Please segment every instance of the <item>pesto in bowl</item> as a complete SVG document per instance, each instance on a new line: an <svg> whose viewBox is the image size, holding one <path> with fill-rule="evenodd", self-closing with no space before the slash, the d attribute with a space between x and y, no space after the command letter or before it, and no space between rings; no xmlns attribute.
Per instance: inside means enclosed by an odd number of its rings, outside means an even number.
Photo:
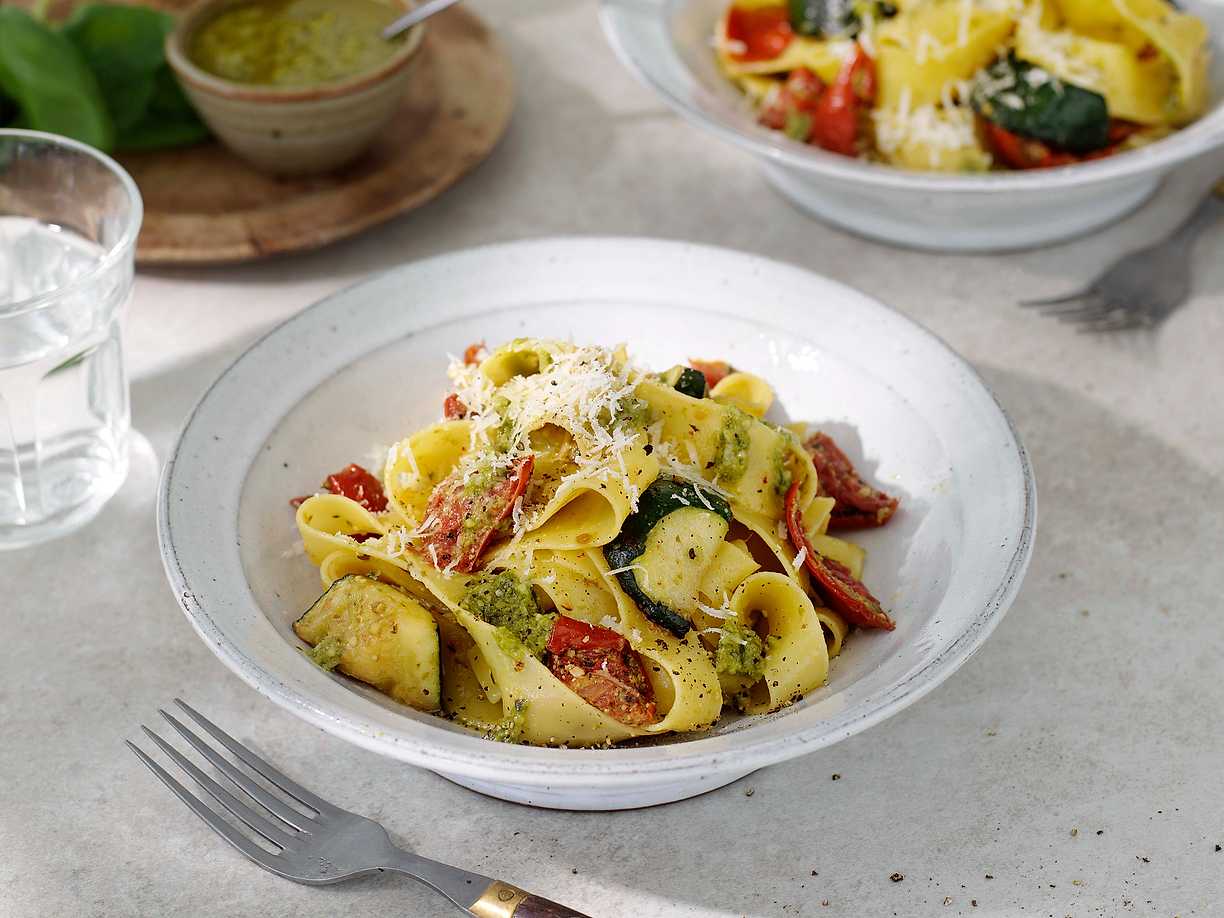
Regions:
<svg viewBox="0 0 1224 918"><path fill-rule="evenodd" d="M198 29L191 41L189 56L204 71L235 83L283 87L303 87L339 81L371 71L386 63L403 43L402 37L391 40L382 39L381 31L403 13L403 8L376 0L254 0L227 8Z"/></svg>

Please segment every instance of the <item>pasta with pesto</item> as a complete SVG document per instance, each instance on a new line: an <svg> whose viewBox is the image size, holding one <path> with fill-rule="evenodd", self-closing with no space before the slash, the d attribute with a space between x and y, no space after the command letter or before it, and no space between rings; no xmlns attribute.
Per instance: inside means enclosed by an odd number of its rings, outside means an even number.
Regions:
<svg viewBox="0 0 1224 918"><path fill-rule="evenodd" d="M915 170L953 172L1050 168L1106 157L1156 141L1202 116L1208 107L1209 34L1205 23L1166 0L733 0L718 25L714 45L720 69L749 99L760 123L800 142L841 154Z"/></svg>
<svg viewBox="0 0 1224 918"><path fill-rule="evenodd" d="M491 351L476 345L451 362L442 419L392 444L377 474L354 464L328 477L317 494L296 500L296 523L308 558L318 569L325 593L293 626L316 663L377 687L402 703L458 721L495 739L551 746L596 746L663 734L706 731L729 710L747 715L777 711L819 688L852 629L893 629L893 621L863 583L864 551L838 531L885 525L899 501L865 483L828 434L768 421L775 394L765 379L717 361L697 361L656 374L636 366L623 349L519 338Z"/></svg>

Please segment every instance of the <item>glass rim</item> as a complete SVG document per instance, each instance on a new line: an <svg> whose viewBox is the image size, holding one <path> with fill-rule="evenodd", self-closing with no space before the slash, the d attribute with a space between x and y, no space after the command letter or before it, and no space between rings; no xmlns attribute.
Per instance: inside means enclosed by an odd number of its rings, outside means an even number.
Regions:
<svg viewBox="0 0 1224 918"><path fill-rule="evenodd" d="M117 161L97 148L68 137L47 132L12 128L0 128L0 142L10 139L36 141L73 150L95 160L117 178L128 195L130 210L121 237L89 271L65 285L10 304L0 304L0 319L16 316L46 307L65 296L85 287L124 258L134 248L143 220L143 199L133 178Z"/></svg>

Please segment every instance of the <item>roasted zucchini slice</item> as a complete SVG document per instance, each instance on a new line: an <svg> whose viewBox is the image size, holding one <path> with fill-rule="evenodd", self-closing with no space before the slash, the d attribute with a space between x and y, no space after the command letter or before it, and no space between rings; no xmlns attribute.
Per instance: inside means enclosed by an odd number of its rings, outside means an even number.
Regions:
<svg viewBox="0 0 1224 918"><path fill-rule="evenodd" d="M639 498L638 511L628 518L616 539L604 547L604 556L623 589L648 619L682 638L692 626L683 611L692 606L708 566L727 535L731 518L730 505L723 497L692 483L669 478L659 478Z"/></svg>
<svg viewBox="0 0 1224 918"><path fill-rule="evenodd" d="M441 699L438 627L431 613L403 591L364 575L348 575L337 580L293 625L296 634L315 649L314 657L321 665L338 670L376 688L400 702L423 711L438 711Z"/></svg>
<svg viewBox="0 0 1224 918"><path fill-rule="evenodd" d="M661 379L677 391L683 394L697 399L704 398L709 394L705 376L699 371L693 368L678 365L661 374Z"/></svg>

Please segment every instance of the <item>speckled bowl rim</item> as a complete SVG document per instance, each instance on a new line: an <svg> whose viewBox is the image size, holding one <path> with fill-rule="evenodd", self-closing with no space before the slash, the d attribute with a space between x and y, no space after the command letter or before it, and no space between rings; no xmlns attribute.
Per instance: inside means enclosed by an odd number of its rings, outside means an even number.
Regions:
<svg viewBox="0 0 1224 918"><path fill-rule="evenodd" d="M1036 485L1028 455L1012 422L978 373L941 339L911 319L852 288L788 264L724 248L672 241L621 237L558 237L497 244L435 256L370 277L323 299L276 326L252 344L211 384L191 411L162 472L157 503L158 538L164 569L178 602L197 633L227 667L263 695L312 724L361 747L443 773L504 784L512 782L560 787L628 787L733 771L742 773L812 752L863 731L921 699L965 663L993 631L1017 595L1031 557L1037 512ZM771 739L753 738L753 726L727 734L697 737L662 746L564 750L497 743L406 718L393 735L375 722L330 709L253 660L214 618L197 593L210 591L205 561L183 558L178 549L180 538L171 521L171 501L183 501L179 481L184 465L186 452L205 451L215 435L197 420L223 383L247 364L255 365L330 309L338 310L360 288L394 280L407 290L411 273L471 271L482 257L552 265L561 254L579 252L585 257L602 259L614 246L641 253L644 247L666 254L670 262L694 256L737 262L746 270L756 274L805 275L854 302L871 316L902 326L947 362L998 414L999 429L1010 437L1003 454L1023 486L1014 530L1003 534L1014 545L999 582L991 587L972 618L966 618L959 635L920 668L845 714L839 714ZM495 311L517 305L509 295ZM212 470L195 468L194 473L212 479ZM233 513L233 537L237 539L237 506Z"/></svg>
<svg viewBox="0 0 1224 918"><path fill-rule="evenodd" d="M1215 110L1170 136L1136 150L1100 160L1042 170L964 175L911 171L836 155L820 149L796 144L744 118L737 121L720 119L683 96L657 75L662 62L643 59L648 50L638 46L629 30L622 30L618 15L645 15L657 17L657 26L668 35L672 58L665 62L674 71L683 73L689 88L700 83L672 47L669 25L674 11L693 0L599 0L599 16L607 39L623 65L685 119L731 143L779 165L846 183L848 187L862 186L920 192L987 194L1009 192L1044 192L1095 185L1143 175L1160 175L1179 163L1224 145L1224 102L1219 102ZM1211 34L1212 55L1224 59L1224 34Z"/></svg>
<svg viewBox="0 0 1224 918"><path fill-rule="evenodd" d="M221 8L240 4L246 0L203 0L183 15L165 39L165 55L177 77L197 90L227 99L252 103L303 103L343 97L359 93L388 80L411 64L422 47L428 23L420 23L408 31L401 47L383 64L373 70L361 72L343 80L300 87L276 87L234 82L207 72L192 61L186 49L187 41ZM416 5L415 0L390 0L408 11Z"/></svg>

